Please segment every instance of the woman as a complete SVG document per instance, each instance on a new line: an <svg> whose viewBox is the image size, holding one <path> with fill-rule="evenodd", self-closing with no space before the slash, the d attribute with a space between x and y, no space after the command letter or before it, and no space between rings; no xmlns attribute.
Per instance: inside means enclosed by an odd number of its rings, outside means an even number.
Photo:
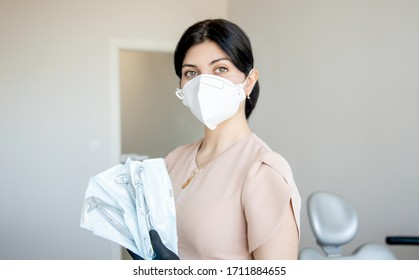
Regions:
<svg viewBox="0 0 419 280"><path fill-rule="evenodd" d="M247 121L255 106L259 95L258 70L254 68L251 44L246 34L235 24L223 19L200 21L187 29L180 39L176 48L174 59L176 73L180 80L180 88L175 93L191 111L205 126L204 138L195 143L179 147L167 155L166 162L175 195L176 206L179 259L297 259L299 234L300 196L293 180L291 169L285 159L273 151L251 131Z"/></svg>

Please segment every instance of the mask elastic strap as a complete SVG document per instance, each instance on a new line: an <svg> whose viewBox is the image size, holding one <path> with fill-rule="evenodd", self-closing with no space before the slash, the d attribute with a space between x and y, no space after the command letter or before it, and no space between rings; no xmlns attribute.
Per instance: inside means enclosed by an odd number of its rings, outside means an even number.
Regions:
<svg viewBox="0 0 419 280"><path fill-rule="evenodd" d="M178 98L182 100L184 99L184 95L183 94L182 89L177 88L175 93Z"/></svg>
<svg viewBox="0 0 419 280"><path fill-rule="evenodd" d="M246 78L244 82L243 83L243 88L244 88L248 79L252 72L253 72L254 68L252 68ZM248 99L250 99L250 92L248 96L247 94L246 97ZM244 92L244 89L243 90Z"/></svg>

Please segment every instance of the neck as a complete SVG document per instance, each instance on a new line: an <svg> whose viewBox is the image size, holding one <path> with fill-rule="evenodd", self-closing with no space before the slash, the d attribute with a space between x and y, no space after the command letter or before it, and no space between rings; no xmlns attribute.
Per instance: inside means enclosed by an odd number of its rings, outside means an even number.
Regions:
<svg viewBox="0 0 419 280"><path fill-rule="evenodd" d="M203 165L214 157L222 153L230 147L245 137L252 133L252 132L245 118L234 118L233 118L221 124L214 130L210 130L207 128L205 128L205 135L197 155L196 162L198 166Z"/></svg>

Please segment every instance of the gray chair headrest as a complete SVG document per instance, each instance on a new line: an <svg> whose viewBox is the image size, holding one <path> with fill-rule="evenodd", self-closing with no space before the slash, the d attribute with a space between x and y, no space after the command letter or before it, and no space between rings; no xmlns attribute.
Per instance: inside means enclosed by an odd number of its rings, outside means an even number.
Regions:
<svg viewBox="0 0 419 280"><path fill-rule="evenodd" d="M322 246L341 246L351 241L356 235L358 228L358 217L354 208L344 199L338 195L330 192L315 192L309 196L307 203L309 220L314 234L319 245Z"/></svg>

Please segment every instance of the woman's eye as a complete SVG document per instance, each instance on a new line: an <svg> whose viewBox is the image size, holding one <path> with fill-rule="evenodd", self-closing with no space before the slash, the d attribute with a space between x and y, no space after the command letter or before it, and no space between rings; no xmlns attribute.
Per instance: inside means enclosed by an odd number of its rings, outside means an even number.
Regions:
<svg viewBox="0 0 419 280"><path fill-rule="evenodd" d="M225 67L217 67L215 70L216 73L224 73L228 71L229 70Z"/></svg>
<svg viewBox="0 0 419 280"><path fill-rule="evenodd" d="M197 72L195 71L189 70L191 71L186 71L184 74L185 77L193 77L197 75Z"/></svg>

